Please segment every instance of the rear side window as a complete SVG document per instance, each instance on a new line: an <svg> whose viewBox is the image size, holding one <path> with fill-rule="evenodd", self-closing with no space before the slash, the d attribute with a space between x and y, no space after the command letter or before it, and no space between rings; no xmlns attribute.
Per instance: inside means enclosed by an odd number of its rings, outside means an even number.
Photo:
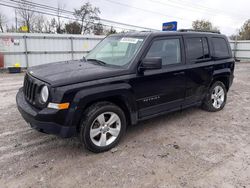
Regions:
<svg viewBox="0 0 250 188"><path fill-rule="evenodd" d="M217 38L212 38L212 43L214 48L215 54L214 53L215 58L226 58L230 57L230 55L227 43L225 39L224 38L220 38L216 37Z"/></svg>
<svg viewBox="0 0 250 188"><path fill-rule="evenodd" d="M191 61L197 61L205 59L210 58L210 54L209 49L207 38L202 37L204 38L188 38L186 39L187 53L187 58Z"/></svg>
<svg viewBox="0 0 250 188"><path fill-rule="evenodd" d="M148 52L147 53L146 58L149 57L158 57L162 58L162 64L165 65L176 64L181 63L181 57L180 40L178 39L160 39L153 42Z"/></svg>

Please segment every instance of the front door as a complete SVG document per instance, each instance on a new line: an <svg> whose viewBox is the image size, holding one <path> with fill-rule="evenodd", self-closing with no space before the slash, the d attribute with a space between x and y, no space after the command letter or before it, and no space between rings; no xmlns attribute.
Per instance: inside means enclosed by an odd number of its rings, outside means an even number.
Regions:
<svg viewBox="0 0 250 188"><path fill-rule="evenodd" d="M184 59L183 42L182 37L178 36L174 37L170 37L158 38L153 39L147 52L144 54L142 59L145 58L159 57L162 58L162 69L156 70L146 70L143 74L139 74L136 78L132 80L132 84L136 98L139 114L139 119L148 117L169 111L174 110L180 109L185 97L185 72L184 68L185 66Z"/></svg>

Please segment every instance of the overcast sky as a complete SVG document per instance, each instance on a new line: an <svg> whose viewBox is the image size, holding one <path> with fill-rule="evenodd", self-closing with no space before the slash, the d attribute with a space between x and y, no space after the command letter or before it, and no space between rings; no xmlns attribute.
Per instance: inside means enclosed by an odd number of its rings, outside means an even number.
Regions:
<svg viewBox="0 0 250 188"><path fill-rule="evenodd" d="M95 6L100 8L101 11L100 18L146 27L157 29L161 29L163 22L174 21L178 21L178 28L190 28L193 20L200 19L205 19L209 20L220 29L222 33L229 35L234 34L238 28L240 28L247 19L250 19L250 1L244 0L231 1L227 0L122 0L89 0L90 3ZM87 0L32 0L35 2L57 7L58 2L65 4L65 9L69 10L73 10L73 8L79 8ZM4 12L8 18L9 22L13 22L14 18L14 13L13 9L4 7L0 5L0 12Z"/></svg>

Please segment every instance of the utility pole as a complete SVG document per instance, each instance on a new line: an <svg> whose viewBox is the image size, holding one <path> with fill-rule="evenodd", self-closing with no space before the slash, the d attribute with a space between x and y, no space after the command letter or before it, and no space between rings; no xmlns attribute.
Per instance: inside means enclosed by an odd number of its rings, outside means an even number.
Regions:
<svg viewBox="0 0 250 188"><path fill-rule="evenodd" d="M234 58L236 61L240 61L237 59L237 50L238 46L237 48L238 44L238 37L240 30L239 32L239 28L238 30L237 28L236 35L234 43Z"/></svg>
<svg viewBox="0 0 250 188"><path fill-rule="evenodd" d="M17 33L17 12L15 8L15 29Z"/></svg>

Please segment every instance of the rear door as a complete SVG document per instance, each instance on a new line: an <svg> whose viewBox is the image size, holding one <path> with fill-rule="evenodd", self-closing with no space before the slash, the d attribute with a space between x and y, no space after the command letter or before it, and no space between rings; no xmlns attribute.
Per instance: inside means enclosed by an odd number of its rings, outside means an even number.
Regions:
<svg viewBox="0 0 250 188"><path fill-rule="evenodd" d="M207 90L211 82L213 76L214 66L214 61L212 60L211 53L211 45L209 42L209 38L201 35L202 36L188 36L184 37L185 45L186 58L187 66L186 73L187 85L185 101L183 107L186 107L195 103L201 102L205 96L207 92Z"/></svg>

